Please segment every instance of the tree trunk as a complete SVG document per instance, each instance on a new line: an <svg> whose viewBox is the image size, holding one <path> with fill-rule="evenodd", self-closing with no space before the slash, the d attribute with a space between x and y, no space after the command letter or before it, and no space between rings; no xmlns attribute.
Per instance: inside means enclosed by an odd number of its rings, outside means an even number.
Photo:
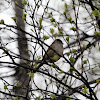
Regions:
<svg viewBox="0 0 100 100"><path fill-rule="evenodd" d="M20 87L16 87L15 90L15 94L24 96L28 98L28 87L30 79L27 73L28 73L28 72L27 68L26 70L23 68L18 67L14 70L16 71L15 75L17 76L15 76L17 81L20 85ZM18 36L17 41L18 39L18 44L19 54L20 56L26 59L29 59L29 55L27 50L28 48L27 39L25 33L21 32L22 31L17 31ZM17 18L17 22L16 22L18 27L23 28L21 29L25 30L25 24L23 18L22 20L23 12L23 8L22 10L23 6L21 3L23 1L21 0L14 0L15 3L17 1L18 5L15 5L15 14ZM24 66L25 64L25 66L29 64L24 60L22 59L21 58L19 63Z"/></svg>

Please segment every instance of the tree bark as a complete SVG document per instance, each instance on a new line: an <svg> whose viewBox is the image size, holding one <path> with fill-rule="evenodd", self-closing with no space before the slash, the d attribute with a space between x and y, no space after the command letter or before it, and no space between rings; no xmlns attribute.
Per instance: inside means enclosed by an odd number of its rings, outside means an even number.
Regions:
<svg viewBox="0 0 100 100"><path fill-rule="evenodd" d="M16 87L15 90L15 94L20 95L27 97L28 100L28 87L30 79L30 78L27 73L28 73L28 72L27 68L26 70L23 68L18 67L14 70L16 71L15 76L18 83L20 83L20 87ZM20 31L17 31L18 36L17 39L18 43L19 55L24 58L27 59L29 59L29 55L28 50L27 52L28 46L27 41L26 34ZM25 30L25 24L23 18L22 20L23 13L23 9L21 8L25 7L21 4L22 0L15 0L13 1L18 3L18 5L15 5L15 14L17 18L17 21L16 22L18 27L19 27L24 30ZM26 65L25 66L29 64L24 60L22 59L21 58L19 63L22 65Z"/></svg>

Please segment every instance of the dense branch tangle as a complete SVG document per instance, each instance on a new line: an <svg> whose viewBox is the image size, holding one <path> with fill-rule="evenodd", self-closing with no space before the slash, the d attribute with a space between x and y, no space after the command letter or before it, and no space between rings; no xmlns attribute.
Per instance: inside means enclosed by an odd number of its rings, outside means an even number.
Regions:
<svg viewBox="0 0 100 100"><path fill-rule="evenodd" d="M16 21L16 17L13 17L14 22L15 20L16 25L11 24L7 24L6 21L4 23L1 21L0 31L3 32L4 30L13 33L10 33L16 36L8 35L7 33L8 36L11 40L5 42L1 36L1 39L0 50L2 50L2 54L0 58L0 62L3 67L9 67L14 70L14 68L21 68L28 71L27 74L29 75L30 79L30 85L25 87L21 86L18 87L22 89L28 89L26 90L30 93L29 94L28 98L26 94L26 96L13 94L12 90L9 89L9 87L5 88L6 89L8 93L1 91L0 92L3 94L8 95L13 98L16 97L27 99L31 99L41 98L39 97L40 95L43 100L51 99L51 98L55 100L58 98L62 97L63 99L70 98L71 100L80 99L75 93L77 93L81 95L85 98L87 98L91 100L98 100L100 97L95 93L99 91L95 88L99 88L99 77L98 79L99 74L94 70L98 70L99 61L100 59L95 57L96 52L93 52L93 49L96 50L95 47L98 49L98 53L100 54L100 47L99 49L100 44L99 40L100 40L99 28L96 26L100 27L97 14L95 17L94 12L92 14L92 10L94 10L98 11L98 7L97 9L95 5L94 6L91 0L88 1L88 2L81 0L76 1L72 0L68 5L66 1L59 1L62 5L58 5L56 2L57 7L60 8L57 6L63 6L63 9L57 9L57 8L50 5L51 1L49 0L45 3L41 0L35 0L31 3L30 4L30 0L27 0L22 3L25 7L25 11L23 16L21 17L19 14L19 18L24 21L27 27L27 29L26 30L19 26ZM50 43L46 43L52 40L52 42L55 38L59 38L63 41L64 45L64 56L58 62L54 63L47 63L42 66L37 65L36 66L35 61L39 59L40 60L46 52L45 48L49 48ZM9 46L15 42L17 42L17 39L24 41L27 39L23 37L20 33L18 38L15 38L18 34L16 30L27 35L28 48L26 51L30 54L30 58L26 58L13 50ZM5 75L0 78L5 86L7 85L5 77L8 77ZM9 56L10 60L11 61L2 61L1 58L5 58ZM9 84L9 86L13 87L17 87L19 86L17 85L21 83L15 82L17 83L13 85ZM23 60L24 64L22 64L18 63L18 60ZM17 7L20 9L24 8L20 6L20 5L16 3ZM93 76L97 76L94 80L90 80ZM84 11L87 15L83 14ZM91 7L91 12L89 7L89 6ZM15 49L18 49L17 45ZM39 96L36 96L38 92ZM13 76L14 77L15 73Z"/></svg>

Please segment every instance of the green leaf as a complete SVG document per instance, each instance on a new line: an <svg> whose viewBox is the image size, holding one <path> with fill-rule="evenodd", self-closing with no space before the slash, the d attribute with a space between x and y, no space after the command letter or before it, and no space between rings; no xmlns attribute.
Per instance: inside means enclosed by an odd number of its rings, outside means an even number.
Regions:
<svg viewBox="0 0 100 100"><path fill-rule="evenodd" d="M35 100L41 100L40 96L38 97L36 97Z"/></svg>
<svg viewBox="0 0 100 100"><path fill-rule="evenodd" d="M61 31L59 32L63 31L63 28L62 27L57 29L59 30L57 31Z"/></svg>
<svg viewBox="0 0 100 100"><path fill-rule="evenodd" d="M67 93L66 96L66 97L70 97Z"/></svg>
<svg viewBox="0 0 100 100"><path fill-rule="evenodd" d="M54 68L58 67L54 64L50 65Z"/></svg>
<svg viewBox="0 0 100 100"><path fill-rule="evenodd" d="M70 28L70 30L76 31L76 29L77 28L74 27Z"/></svg>
<svg viewBox="0 0 100 100"><path fill-rule="evenodd" d="M50 19L52 16L52 12L50 12L48 16Z"/></svg>
<svg viewBox="0 0 100 100"><path fill-rule="evenodd" d="M34 97L34 93L30 93L32 94L30 95Z"/></svg>
<svg viewBox="0 0 100 100"><path fill-rule="evenodd" d="M87 60L85 60L84 59L83 64L87 64Z"/></svg>
<svg viewBox="0 0 100 100"><path fill-rule="evenodd" d="M26 20L26 15L28 14L25 14L21 17L25 20Z"/></svg>
<svg viewBox="0 0 100 100"><path fill-rule="evenodd" d="M40 26L42 23L42 18L40 18L39 20Z"/></svg>
<svg viewBox="0 0 100 100"><path fill-rule="evenodd" d="M1 54L6 54L7 51L8 53L8 50L5 51Z"/></svg>
<svg viewBox="0 0 100 100"><path fill-rule="evenodd" d="M96 96L97 92L97 91L94 92Z"/></svg>
<svg viewBox="0 0 100 100"><path fill-rule="evenodd" d="M91 23L91 25L94 25L94 23Z"/></svg>
<svg viewBox="0 0 100 100"><path fill-rule="evenodd" d="M6 54L5 50L2 54Z"/></svg>
<svg viewBox="0 0 100 100"><path fill-rule="evenodd" d="M100 69L100 64L98 65L99 67Z"/></svg>
<svg viewBox="0 0 100 100"><path fill-rule="evenodd" d="M23 3L21 4L26 5L27 3L27 1L25 0L21 2Z"/></svg>
<svg viewBox="0 0 100 100"><path fill-rule="evenodd" d="M68 52L64 53L68 56L70 55L70 52Z"/></svg>
<svg viewBox="0 0 100 100"><path fill-rule="evenodd" d="M87 49L86 48L86 45L84 43L83 45L83 50Z"/></svg>
<svg viewBox="0 0 100 100"><path fill-rule="evenodd" d="M83 83L82 88L85 88L87 86L84 84Z"/></svg>
<svg viewBox="0 0 100 100"><path fill-rule="evenodd" d="M43 26L41 24L39 27L40 31L41 30Z"/></svg>
<svg viewBox="0 0 100 100"><path fill-rule="evenodd" d="M64 72L62 69L59 73L59 74L63 74Z"/></svg>
<svg viewBox="0 0 100 100"><path fill-rule="evenodd" d="M58 26L56 25L58 24L54 24L54 27Z"/></svg>
<svg viewBox="0 0 100 100"><path fill-rule="evenodd" d="M70 96L67 94L66 93L66 98L67 96L66 100L71 100Z"/></svg>
<svg viewBox="0 0 100 100"><path fill-rule="evenodd" d="M19 2L15 1L15 4L18 5L18 3Z"/></svg>
<svg viewBox="0 0 100 100"><path fill-rule="evenodd" d="M78 51L76 49L72 49L71 53L76 52Z"/></svg>
<svg viewBox="0 0 100 100"><path fill-rule="evenodd" d="M41 58L41 56L39 56L38 59L39 61Z"/></svg>
<svg viewBox="0 0 100 100"><path fill-rule="evenodd" d="M41 6L37 4L38 9L39 7Z"/></svg>
<svg viewBox="0 0 100 100"><path fill-rule="evenodd" d="M52 78L48 79L50 80L50 83L52 83Z"/></svg>
<svg viewBox="0 0 100 100"><path fill-rule="evenodd" d="M72 21L72 17L69 17L68 19L71 23Z"/></svg>
<svg viewBox="0 0 100 100"><path fill-rule="evenodd" d="M55 94L51 94L51 96L53 99L57 97L56 96Z"/></svg>
<svg viewBox="0 0 100 100"><path fill-rule="evenodd" d="M18 97L15 97L14 100L18 100Z"/></svg>
<svg viewBox="0 0 100 100"><path fill-rule="evenodd" d="M56 38L58 35L56 32L53 36Z"/></svg>
<svg viewBox="0 0 100 100"><path fill-rule="evenodd" d="M64 33L63 32L59 32L59 34L63 35Z"/></svg>
<svg viewBox="0 0 100 100"><path fill-rule="evenodd" d="M52 33L54 33L54 29L52 28L50 28L50 33L54 34Z"/></svg>
<svg viewBox="0 0 100 100"><path fill-rule="evenodd" d="M100 36L100 33L96 31L93 33L97 36Z"/></svg>
<svg viewBox="0 0 100 100"><path fill-rule="evenodd" d="M49 36L44 35L43 37L45 40L49 39Z"/></svg>
<svg viewBox="0 0 100 100"><path fill-rule="evenodd" d="M16 23L17 18L18 17L11 17Z"/></svg>
<svg viewBox="0 0 100 100"><path fill-rule="evenodd" d="M100 83L100 79L98 79L97 78L96 83Z"/></svg>
<svg viewBox="0 0 100 100"><path fill-rule="evenodd" d="M63 31L62 33L63 29L62 27L60 28L58 28L59 34L63 35Z"/></svg>
<svg viewBox="0 0 100 100"><path fill-rule="evenodd" d="M100 15L99 11L96 9L91 12L95 15L93 16L99 17Z"/></svg>
<svg viewBox="0 0 100 100"><path fill-rule="evenodd" d="M87 93L87 89L85 89L81 92L83 93Z"/></svg>
<svg viewBox="0 0 100 100"><path fill-rule="evenodd" d="M76 59L71 56L70 59L71 62L73 63L75 60Z"/></svg>
<svg viewBox="0 0 100 100"><path fill-rule="evenodd" d="M8 89L6 85L5 84L4 88L6 91Z"/></svg>
<svg viewBox="0 0 100 100"><path fill-rule="evenodd" d="M18 99L21 100L25 100L22 98Z"/></svg>
<svg viewBox="0 0 100 100"><path fill-rule="evenodd" d="M58 55L54 55L52 58L53 61L57 61L59 58L59 56Z"/></svg>
<svg viewBox="0 0 100 100"><path fill-rule="evenodd" d="M16 86L19 87L23 86L22 85L21 81L20 83L19 81Z"/></svg>
<svg viewBox="0 0 100 100"><path fill-rule="evenodd" d="M75 71L75 68L74 67L70 67L71 71Z"/></svg>
<svg viewBox="0 0 100 100"><path fill-rule="evenodd" d="M53 18L50 19L51 22L55 22L55 19Z"/></svg>
<svg viewBox="0 0 100 100"><path fill-rule="evenodd" d="M64 5L67 10L67 8L68 6L66 2L65 5Z"/></svg>
<svg viewBox="0 0 100 100"><path fill-rule="evenodd" d="M100 6L98 6L99 11L100 10Z"/></svg>
<svg viewBox="0 0 100 100"><path fill-rule="evenodd" d="M66 40L69 41L69 35L67 38L66 36Z"/></svg>
<svg viewBox="0 0 100 100"><path fill-rule="evenodd" d="M31 76L32 79L34 77L34 73L30 72L26 74L30 75L28 76Z"/></svg>
<svg viewBox="0 0 100 100"><path fill-rule="evenodd" d="M85 93L87 93L87 89L86 85L83 84L82 86L83 90L82 92Z"/></svg>
<svg viewBox="0 0 100 100"><path fill-rule="evenodd" d="M33 28L32 30L31 28L30 30L34 32Z"/></svg>
<svg viewBox="0 0 100 100"><path fill-rule="evenodd" d="M38 67L36 63L33 65L33 68L38 69Z"/></svg>
<svg viewBox="0 0 100 100"><path fill-rule="evenodd" d="M4 20L2 18L0 21L0 24L4 24Z"/></svg>
<svg viewBox="0 0 100 100"><path fill-rule="evenodd" d="M78 76L80 75L78 73L74 73Z"/></svg>
<svg viewBox="0 0 100 100"><path fill-rule="evenodd" d="M64 10L63 14L66 15L66 12Z"/></svg>
<svg viewBox="0 0 100 100"><path fill-rule="evenodd" d="M85 55L81 54L81 58L85 57L83 56Z"/></svg>
<svg viewBox="0 0 100 100"><path fill-rule="evenodd" d="M96 27L99 28L99 25L97 23Z"/></svg>

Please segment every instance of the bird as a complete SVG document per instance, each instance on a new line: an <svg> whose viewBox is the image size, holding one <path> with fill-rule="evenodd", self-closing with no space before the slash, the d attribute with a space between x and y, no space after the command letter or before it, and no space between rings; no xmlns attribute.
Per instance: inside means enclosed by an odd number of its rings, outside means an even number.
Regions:
<svg viewBox="0 0 100 100"><path fill-rule="evenodd" d="M52 63L53 62L54 62L58 61L61 57L62 55L63 57L63 44L61 40L60 39L56 39L50 46L45 54L43 58L44 61Z"/></svg>
<svg viewBox="0 0 100 100"><path fill-rule="evenodd" d="M63 53L64 49L63 46L63 42L59 39L55 39L54 41L49 47L45 53L42 60L39 60L35 62L35 64L36 68L33 68L33 71L34 73L44 64L57 62L62 56L63 58ZM39 65L38 66L38 64L39 64Z"/></svg>
<svg viewBox="0 0 100 100"><path fill-rule="evenodd" d="M60 39L56 39L49 47L47 51L45 53L42 60L37 61L37 63L45 63L50 62L48 63L53 63L57 61L63 56L63 52L64 48L63 47L63 43Z"/></svg>

